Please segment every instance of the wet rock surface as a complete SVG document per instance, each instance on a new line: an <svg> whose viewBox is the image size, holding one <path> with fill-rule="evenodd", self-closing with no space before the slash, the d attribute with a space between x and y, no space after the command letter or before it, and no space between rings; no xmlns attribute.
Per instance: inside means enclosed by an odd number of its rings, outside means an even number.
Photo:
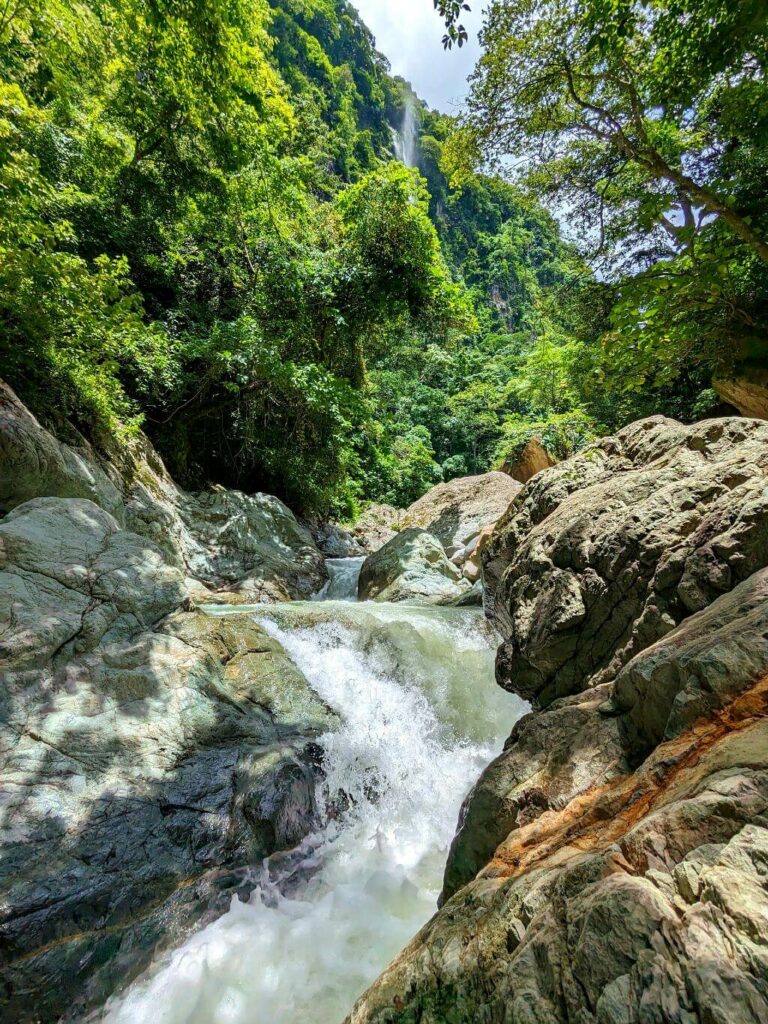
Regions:
<svg viewBox="0 0 768 1024"><path fill-rule="evenodd" d="M540 708L517 723L501 755L487 768L465 801L446 870L441 909L360 1000L348 1018L350 1024L473 1022L592 1024L757 1024L768 1019L768 608L765 511L768 434L754 421L720 420L687 427L655 416L534 478L520 494L487 551L491 609L508 638L497 663L501 685L537 701ZM586 583L595 573L614 600L601 607Z"/></svg>
<svg viewBox="0 0 768 1024"><path fill-rule="evenodd" d="M605 687L559 701L544 713L527 715L516 724L501 755L486 768L464 803L446 867L441 903L468 882L488 863L500 843L512 832L548 811L562 809L576 796L619 775L624 764L624 753L618 721L604 718L599 709L611 692Z"/></svg>
<svg viewBox="0 0 768 1024"><path fill-rule="evenodd" d="M402 531L380 549L368 557L363 564L358 583L358 595L361 600L434 604L453 604L472 588L463 578L461 571L448 559L442 545L432 534L417 528L410 528Z"/></svg>
<svg viewBox="0 0 768 1024"><path fill-rule="evenodd" d="M0 1000L11 1020L75 1018L145 966L159 943L169 943L207 909L225 909L229 893L248 884L243 870L277 850L293 847L315 826L313 739L334 725L335 718L272 639L245 615L219 620L196 612L175 614L129 640L109 643L44 672L6 672L0 743L3 765L0 949L4 966Z"/></svg>
<svg viewBox="0 0 768 1024"><path fill-rule="evenodd" d="M248 892L256 880L252 868L273 852L291 849L316 827L317 737L336 727L336 719L275 641L246 615L214 619L192 608L228 586L233 600L270 601L310 596L326 578L324 561L311 536L276 498L217 490L189 496L177 488L146 440L139 438L129 464L118 468L81 442L63 443L44 430L7 389L0 390L0 816L0 1018L24 1023L80 1018L146 965L157 947L174 942L203 915L223 912L234 892Z"/></svg>
<svg viewBox="0 0 768 1024"><path fill-rule="evenodd" d="M768 897L765 868L768 845L767 696L765 682L733 705L727 727L706 726L660 746L638 774L601 787L511 833L479 876L456 893L352 1010L350 1022L503 1020L513 1022L608 1022L673 1021L762 1022L767 1009L765 926Z"/></svg>

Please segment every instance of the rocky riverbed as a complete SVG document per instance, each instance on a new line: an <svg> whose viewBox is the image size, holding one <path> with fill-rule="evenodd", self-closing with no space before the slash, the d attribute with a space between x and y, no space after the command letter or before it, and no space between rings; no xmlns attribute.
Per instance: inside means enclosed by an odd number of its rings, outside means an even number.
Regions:
<svg viewBox="0 0 768 1024"><path fill-rule="evenodd" d="M324 560L309 533L276 498L219 491L190 496L176 488L147 442L139 438L130 464L116 465L98 456L83 442L65 444L43 429L6 388L0 395L0 671L0 756L2 763L0 818L0 957L3 963L0 1014L13 1021L78 1019L147 964L155 950L176 942L188 927L227 908L232 892L249 890L247 872L267 855L295 846L317 826L317 738L338 726L338 716L317 694L277 641L245 614L216 621L195 608L201 599L246 601L310 596L327 580Z"/></svg>

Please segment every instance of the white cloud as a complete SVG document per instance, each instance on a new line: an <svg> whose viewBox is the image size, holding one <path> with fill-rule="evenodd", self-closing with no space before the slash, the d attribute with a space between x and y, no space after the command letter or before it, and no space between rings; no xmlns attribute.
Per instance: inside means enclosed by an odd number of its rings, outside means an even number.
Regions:
<svg viewBox="0 0 768 1024"><path fill-rule="evenodd" d="M464 12L462 20L469 34L469 41L461 48L444 51L441 42L444 31L443 23L433 8L432 0L351 0L376 38L377 48L389 59L394 74L400 75L409 81L418 95L432 107L448 113L456 112L467 91L466 79L472 70L480 51L477 36L481 23L481 0L474 0L471 13Z"/></svg>

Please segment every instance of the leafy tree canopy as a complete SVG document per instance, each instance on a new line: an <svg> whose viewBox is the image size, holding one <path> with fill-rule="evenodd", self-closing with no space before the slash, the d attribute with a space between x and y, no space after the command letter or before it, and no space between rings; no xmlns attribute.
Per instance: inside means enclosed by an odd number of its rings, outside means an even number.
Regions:
<svg viewBox="0 0 768 1024"><path fill-rule="evenodd" d="M483 35L485 52L474 75L467 116L447 148L446 162L457 181L478 160L505 167L539 197L553 203L600 273L619 284L609 343L631 386L640 391L651 380L668 387L686 366L699 365L708 373L727 373L753 352L764 333L768 254L768 218L764 201L768 163L768 86L765 73L768 54L768 11L761 0L733 4L722 0L497 0L488 8Z"/></svg>

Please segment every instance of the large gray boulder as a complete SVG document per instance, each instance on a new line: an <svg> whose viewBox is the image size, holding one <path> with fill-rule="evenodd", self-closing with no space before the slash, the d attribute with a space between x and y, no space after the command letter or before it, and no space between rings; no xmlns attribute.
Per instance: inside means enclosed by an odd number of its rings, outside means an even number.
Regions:
<svg viewBox="0 0 768 1024"><path fill-rule="evenodd" d="M497 520L506 512L521 485L505 474L495 472L477 476L460 478L435 486L397 518L399 533L391 532L385 543L373 550L364 564L360 578L359 593L360 599L445 604L480 603L481 575L481 552Z"/></svg>
<svg viewBox="0 0 768 1024"><path fill-rule="evenodd" d="M250 495L218 488L192 494L182 491L170 477L163 463L145 436L140 435L110 461L77 436L69 443L57 439L30 414L7 385L0 381L0 513L36 497L85 498L113 516L120 526L147 539L163 551L167 561L201 584L200 597L204 600L206 590L234 591L242 601L264 602L308 598L322 587L327 578L323 558L310 533L281 501L267 494Z"/></svg>
<svg viewBox="0 0 768 1024"><path fill-rule="evenodd" d="M458 568L449 561L440 542L428 532L413 527L402 531L386 544L367 558L363 564L358 583L359 600L374 600L382 602L404 602L426 604L453 604L472 588Z"/></svg>
<svg viewBox="0 0 768 1024"><path fill-rule="evenodd" d="M109 640L105 634L97 648L67 659L59 651L45 670L31 671L29 653L19 649L15 665L4 671L0 708L0 851L0 957L3 963L0 1017L21 1022L78 1018L145 967L158 947L172 943L200 916L224 910L234 891L248 893L253 866L274 852L292 848L316 826L316 738L335 726L335 717L276 643L245 615L214 619L199 612L177 613L127 639Z"/></svg>
<svg viewBox="0 0 768 1024"><path fill-rule="evenodd" d="M521 485L507 474L499 472L490 472L485 474L458 478L435 486L407 509L403 515L401 523L402 528L417 527L427 531L437 538L450 554L467 548L485 527L492 525L505 513L521 489Z"/></svg>
<svg viewBox="0 0 768 1024"><path fill-rule="evenodd" d="M532 479L520 494L483 553L486 608L507 639L499 652L497 671L499 682L542 707L559 698L612 678L639 651L665 636L689 615L700 610L768 563L768 423L735 418L705 421L688 427L659 416L635 423Z"/></svg>
<svg viewBox="0 0 768 1024"><path fill-rule="evenodd" d="M57 496L89 499L123 522L123 497L119 483L100 466L92 449L82 438L77 446L60 442L44 429L5 382L0 379L0 515L35 497Z"/></svg>
<svg viewBox="0 0 768 1024"><path fill-rule="evenodd" d="M292 512L277 498L264 494L247 495L240 492L218 488L211 491L182 496L177 507L185 528L181 537L181 550L188 572L211 588L233 590L254 603L308 599L319 590L327 579L324 559L307 528L299 524Z"/></svg>
<svg viewBox="0 0 768 1024"><path fill-rule="evenodd" d="M335 717L276 643L245 615L216 619L184 609L215 596L208 588L234 588L233 600L261 601L310 596L326 577L322 558L308 532L276 498L216 490L193 496L178 490L145 438L138 438L119 466L96 454L81 438L65 444L46 432L7 389L0 389L0 926L0 1018L22 1022L79 1020L146 965L158 946L172 943L201 916L224 911L233 893L253 887L253 866L276 852L292 849L316 826L317 738L336 725Z"/></svg>
<svg viewBox="0 0 768 1024"><path fill-rule="evenodd" d="M42 670L102 644L129 637L175 609L187 595L182 573L166 561L162 551L149 541L121 528L111 515L87 499L38 498L16 507L0 523L0 670Z"/></svg>
<svg viewBox="0 0 768 1024"><path fill-rule="evenodd" d="M768 1020L768 525L768 432L758 421L727 419L686 426L654 416L533 478L518 496L488 547L485 568L490 611L507 639L500 651L497 676L504 687L536 701L540 709L518 722L501 755L487 768L465 801L446 871L441 909L360 1000L348 1019L351 1024L503 1022L507 1024L667 1024L756 1024Z"/></svg>
<svg viewBox="0 0 768 1024"><path fill-rule="evenodd" d="M639 762L660 742L676 737L700 719L712 717L728 706L735 696L760 679L768 666L768 568L756 573L701 612L685 620L678 628L634 658L618 675L613 688L612 705L621 722L626 751L634 762Z"/></svg>

